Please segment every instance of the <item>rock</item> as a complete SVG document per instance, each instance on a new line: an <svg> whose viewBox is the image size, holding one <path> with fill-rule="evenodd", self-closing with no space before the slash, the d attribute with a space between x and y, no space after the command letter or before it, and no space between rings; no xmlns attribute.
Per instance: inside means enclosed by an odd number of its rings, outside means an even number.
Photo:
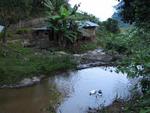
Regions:
<svg viewBox="0 0 150 113"><path fill-rule="evenodd" d="M77 57L81 57L81 55L79 54L75 54L72 56Z"/></svg>
<svg viewBox="0 0 150 113"><path fill-rule="evenodd" d="M31 44L29 40L23 40L22 45L25 47L32 47L34 45L32 44Z"/></svg>
<svg viewBox="0 0 150 113"><path fill-rule="evenodd" d="M99 52L97 48L96 50L87 52L87 53L82 56L82 61L85 62L83 61L91 63L99 61L103 61L106 62L104 61L109 60L108 56L103 53L101 49Z"/></svg>
<svg viewBox="0 0 150 113"><path fill-rule="evenodd" d="M56 54L61 55L67 55L69 54L63 51L59 51L57 52L56 53Z"/></svg>
<svg viewBox="0 0 150 113"><path fill-rule="evenodd" d="M103 49L99 48L92 51L89 51L85 53L81 54L75 54L73 55L74 59L77 63L78 64L79 64L77 67L77 69L82 69L92 67L99 66L114 65L113 62L114 60L113 59L114 57L112 55L105 53ZM117 59L116 57L116 59L115 62Z"/></svg>
<svg viewBox="0 0 150 113"><path fill-rule="evenodd" d="M38 82L40 82L41 79L37 77L33 77L31 78L26 78L22 80L19 84L19 85L16 86L18 87L23 87L32 85Z"/></svg>
<svg viewBox="0 0 150 113"><path fill-rule="evenodd" d="M33 83L32 79L28 78L24 78L26 79L23 79L20 83L21 86L32 85Z"/></svg>
<svg viewBox="0 0 150 113"><path fill-rule="evenodd" d="M41 78L42 80L45 76L46 75L41 75L37 77L36 76L31 78L26 78L22 80L18 83L17 84L5 85L0 85L0 88L19 88L24 87L31 86L41 81Z"/></svg>
<svg viewBox="0 0 150 113"><path fill-rule="evenodd" d="M36 77L33 77L32 80L35 84L35 82L40 82L40 78Z"/></svg>

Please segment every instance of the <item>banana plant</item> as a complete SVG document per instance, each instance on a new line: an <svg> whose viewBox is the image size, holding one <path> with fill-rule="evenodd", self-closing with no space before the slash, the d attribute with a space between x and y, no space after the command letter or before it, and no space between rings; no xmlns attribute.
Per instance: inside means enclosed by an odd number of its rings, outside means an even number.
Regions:
<svg viewBox="0 0 150 113"><path fill-rule="evenodd" d="M60 0L56 0L54 3L54 0L46 0L45 3L44 3L47 8L48 9L46 13L47 15L47 17L48 27L53 29L56 34L60 36L58 36L59 39L57 40L62 42L62 43L66 41L66 40L72 42L70 43L74 43L76 41L77 37L77 33L78 33L76 28L77 28L75 24L71 24L74 23L75 23L75 12L77 11L77 7L80 7L76 5L74 5L76 6L72 9L69 8L66 4L62 2L59 7L59 9L56 9L55 10L57 2L61 1ZM58 8L58 5L57 7Z"/></svg>

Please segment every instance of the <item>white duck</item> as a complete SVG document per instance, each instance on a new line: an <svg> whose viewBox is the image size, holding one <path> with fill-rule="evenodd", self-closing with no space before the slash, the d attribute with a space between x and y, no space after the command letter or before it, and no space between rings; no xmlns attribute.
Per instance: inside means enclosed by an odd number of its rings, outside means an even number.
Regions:
<svg viewBox="0 0 150 113"><path fill-rule="evenodd" d="M91 90L89 93L89 95L95 95L97 92L97 90Z"/></svg>
<svg viewBox="0 0 150 113"><path fill-rule="evenodd" d="M100 96L102 96L102 90L98 90L97 94Z"/></svg>
<svg viewBox="0 0 150 113"><path fill-rule="evenodd" d="M90 97L92 95L96 95L96 98L98 96L102 96L102 90L91 90L89 93Z"/></svg>

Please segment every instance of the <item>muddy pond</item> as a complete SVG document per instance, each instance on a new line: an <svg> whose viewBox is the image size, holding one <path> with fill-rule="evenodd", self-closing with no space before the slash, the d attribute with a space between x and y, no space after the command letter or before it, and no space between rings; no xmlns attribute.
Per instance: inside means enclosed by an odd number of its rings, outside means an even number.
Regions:
<svg viewBox="0 0 150 113"><path fill-rule="evenodd" d="M51 91L50 86L55 84L57 89L63 94L65 95L65 97L62 101L57 109L57 113L86 113L89 108L95 108L103 106L107 106L111 104L116 99L128 100L130 97L130 91L131 83L126 74L118 73L114 72L115 68L111 67L96 67L92 68L84 69L80 70L61 74L48 78L40 83L31 87L24 88L18 89L0 89L0 113L44 113L43 108L47 107L49 103L50 95ZM103 91L101 96L89 95L89 92L93 90L99 90Z"/></svg>

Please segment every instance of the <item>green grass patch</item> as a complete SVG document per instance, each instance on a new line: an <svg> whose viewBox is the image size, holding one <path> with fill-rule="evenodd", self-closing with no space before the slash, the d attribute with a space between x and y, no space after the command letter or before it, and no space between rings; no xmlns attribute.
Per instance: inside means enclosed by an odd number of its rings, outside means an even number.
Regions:
<svg viewBox="0 0 150 113"><path fill-rule="evenodd" d="M99 45L98 47L96 40L95 42L91 41L93 42L83 42L77 46L70 48L65 51L67 51L71 53L78 53L78 54L87 52L88 51L93 50L99 47Z"/></svg>
<svg viewBox="0 0 150 113"><path fill-rule="evenodd" d="M23 34L31 32L31 29L29 28L20 28L16 30L16 34Z"/></svg>
<svg viewBox="0 0 150 113"><path fill-rule="evenodd" d="M81 45L80 51L84 51L96 49L97 48L97 44L94 42L90 43L89 43Z"/></svg>
<svg viewBox="0 0 150 113"><path fill-rule="evenodd" d="M8 49L5 48L5 56L1 48L0 53L0 85L5 84L12 84L17 82L26 77L31 77L36 75L37 76L41 74L45 74L49 75L54 72L61 70L65 70L74 68L75 66L75 64L71 57L67 55L56 55L56 54L36 52L31 49L21 47L21 45L17 44L10 44Z"/></svg>

